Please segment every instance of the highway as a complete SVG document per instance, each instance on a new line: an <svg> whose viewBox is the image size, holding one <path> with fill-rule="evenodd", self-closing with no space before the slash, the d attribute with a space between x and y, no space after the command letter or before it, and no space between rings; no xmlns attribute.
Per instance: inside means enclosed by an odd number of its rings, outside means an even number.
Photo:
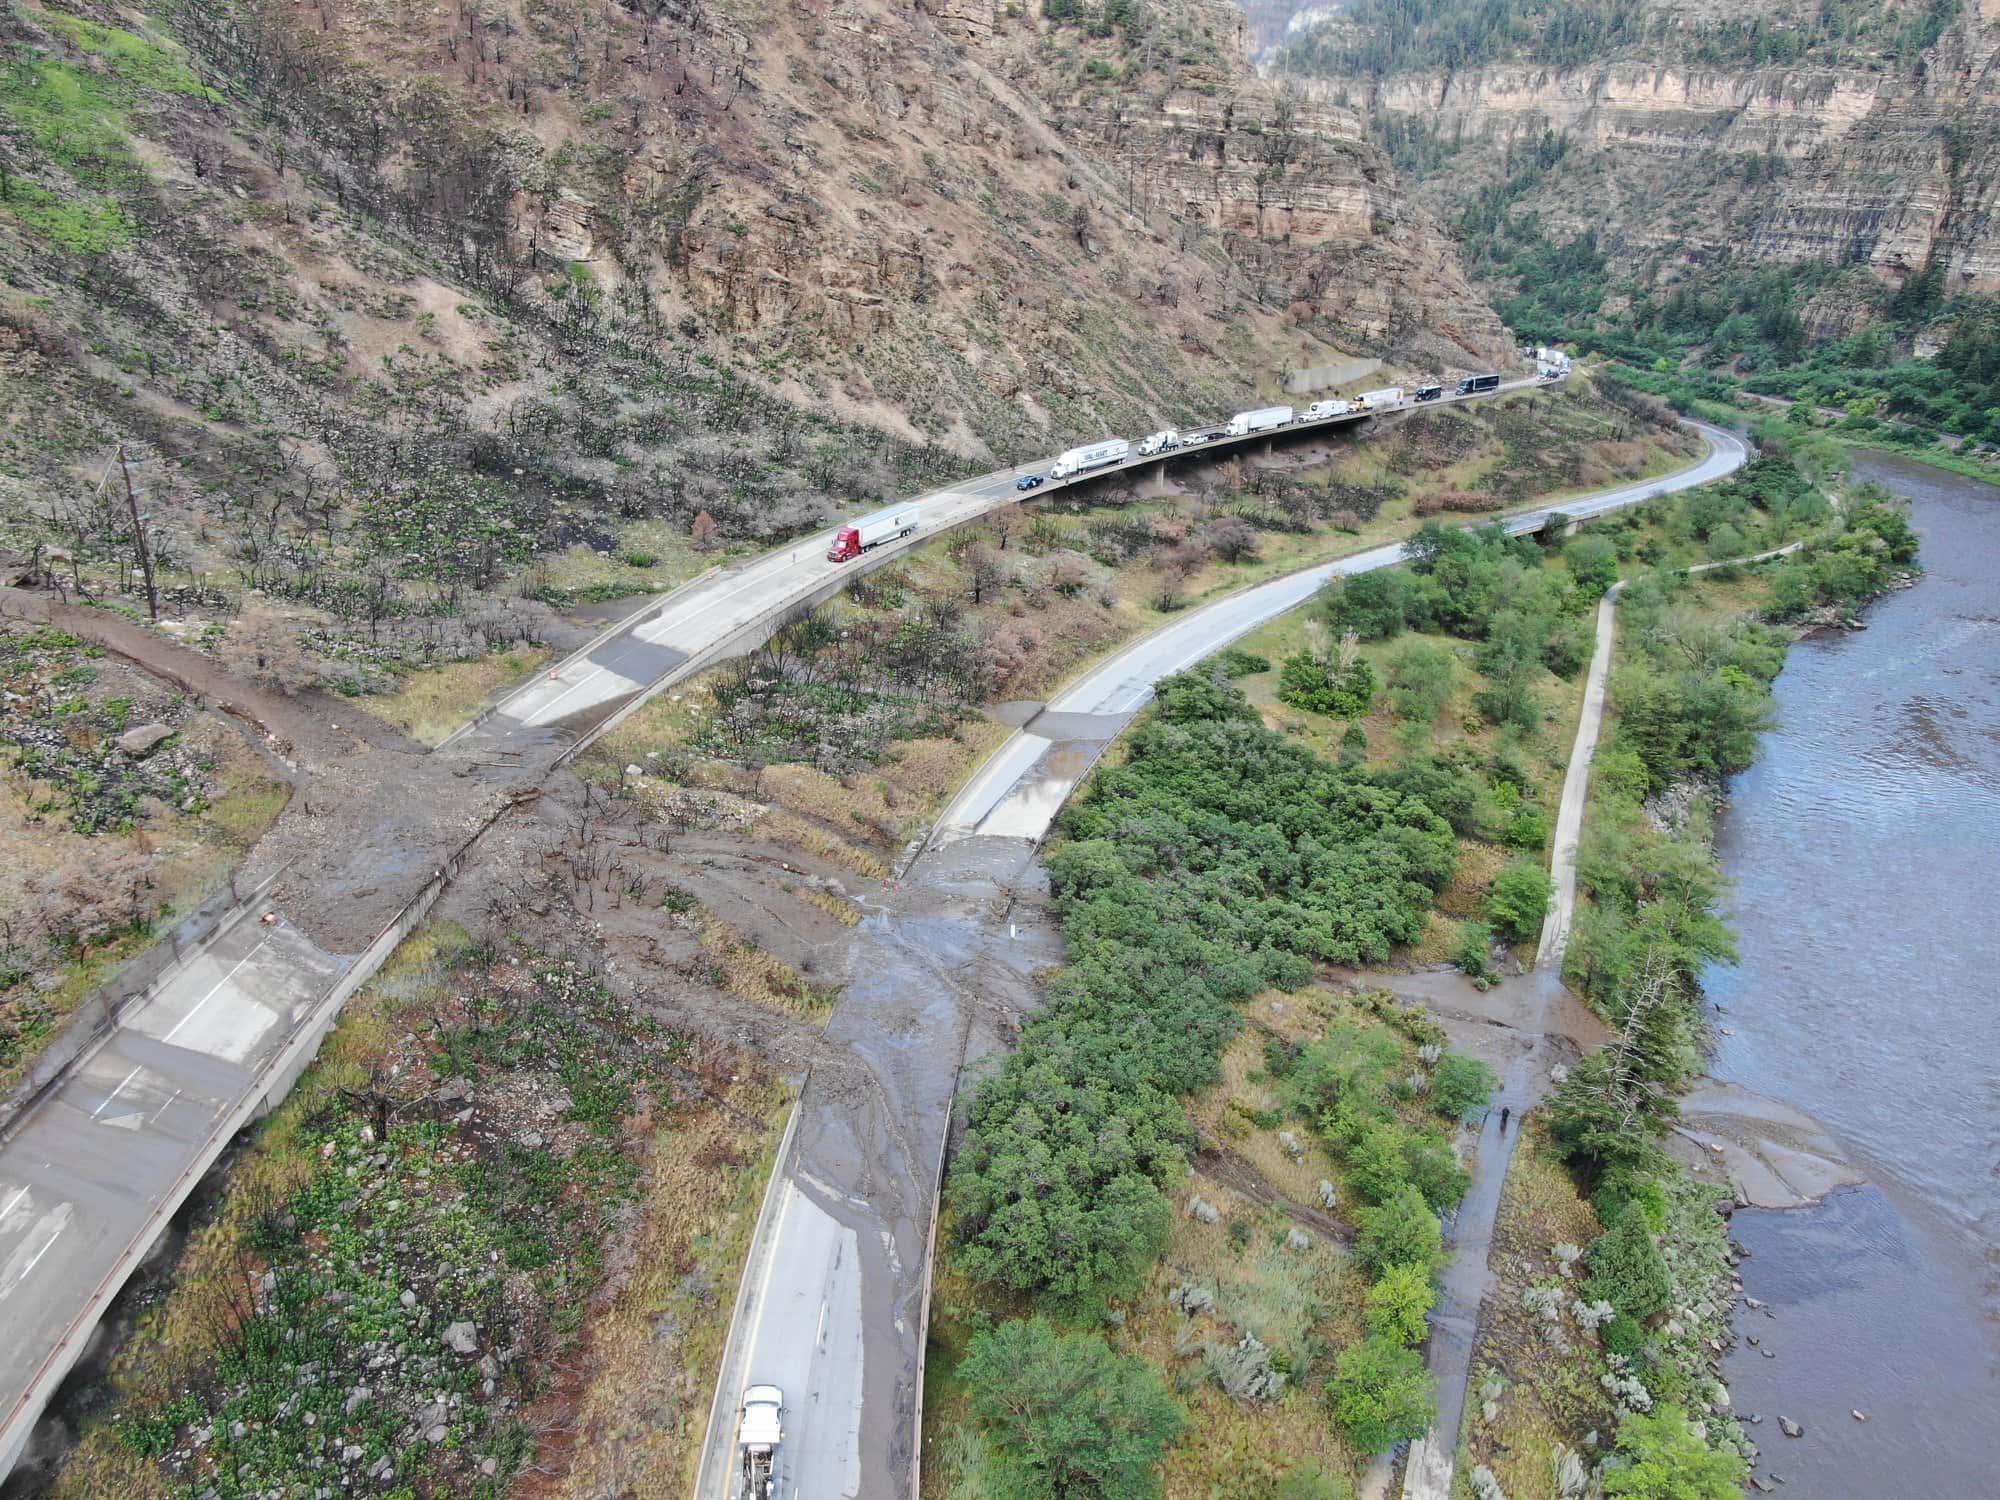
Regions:
<svg viewBox="0 0 2000 1500"><path fill-rule="evenodd" d="M1106 746L1150 699L1154 684L1311 599L1329 579L1393 565L1404 559L1400 540L1252 586L1191 611L1091 667L994 752L947 809L886 911L856 932L868 956L850 970L870 976L844 994L828 1029L860 1063L864 1078L810 1079L797 1109L799 1142L782 1155L746 1270L746 1288L726 1346L694 1500L736 1500L731 1486L735 1399L750 1383L777 1383L811 1412L810 1422L786 1433L789 1493L827 1498L913 1494L931 1194L977 994L964 978L969 965L1008 963L1009 895L1067 799ZM1748 447L1731 433L1700 426L1710 448L1701 460L1671 475L1501 517L1510 532L1537 531L1549 517L1599 515L1726 476L1748 459ZM859 1287L850 1284L843 1249L863 1253ZM840 1142L834 1152L814 1148L822 1136ZM853 1401L844 1417L828 1411Z"/></svg>
<svg viewBox="0 0 2000 1500"><path fill-rule="evenodd" d="M285 1091L356 985L363 982L442 885L413 830L443 814L425 802L399 810L413 831L333 852L313 875L326 888L384 899L397 915L364 952L330 953L313 944L276 897L267 923L259 910L238 913L208 948L171 967L70 1070L21 1113L0 1140L0 1477L14 1465L47 1401L83 1351L105 1308L233 1135ZM1350 414L1123 462L1021 495L1015 480L1048 464L1006 468L919 497L917 536L877 548L860 562L828 563L830 530L703 576L638 610L546 675L528 682L443 745L431 759L444 786L457 770L496 767L536 781L648 697L757 642L793 609L833 594L865 569L998 506L1115 474L1249 449L1371 421L1371 414ZM888 1131L902 1139L910 1201L899 1205L901 1235L857 1231L862 1255L906 1273L912 1262L911 1232L927 1230L937 1132L901 1137L902 1121L948 1111L951 1081L938 1088L923 1045L871 1063L869 1050L886 1045L864 1010L830 1024L829 1042L845 1038L872 1071ZM1084 686L1110 673L1094 697L1137 707L1165 662L1214 650L1189 623L1220 620L1225 599L1142 643L1152 656L1123 653L1064 698L1091 699ZM801 1178L801 1194L835 1217L867 1224L882 1165L834 1142L831 1119L802 1134L800 1149L825 1153L824 1192ZM975 881L948 933L888 974L928 973L927 986L950 989L951 976L924 968L956 942L977 945L976 907L994 890ZM1026 769L1065 790L1075 783L1042 742ZM843 1440L828 1436L824 1473L849 1473ZM916 1315L904 1287L885 1326ZM1293 579L1266 586L1306 598L1317 584ZM812 1431L860 1430L857 1416L815 1424ZM504 812L496 799L474 821L471 837ZM1532 377L1450 403L1532 388ZM796 1305L781 1283L765 1319ZM810 1213L801 1205L787 1221L810 1240ZM876 1361L867 1386L879 1398L889 1366ZM994 785L994 815L1021 778ZM1028 829L1036 813L1017 804L1006 815ZM1005 752L1021 759L1032 736L1016 736Z"/></svg>

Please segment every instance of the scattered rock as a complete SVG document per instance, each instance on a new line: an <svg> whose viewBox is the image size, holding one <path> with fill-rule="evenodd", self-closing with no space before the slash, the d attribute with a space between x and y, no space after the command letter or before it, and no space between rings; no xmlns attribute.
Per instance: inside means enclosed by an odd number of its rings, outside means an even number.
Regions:
<svg viewBox="0 0 2000 1500"><path fill-rule="evenodd" d="M1287 1158L1295 1162L1302 1160L1304 1155L1304 1148L1297 1135L1290 1131L1280 1131L1277 1138L1281 1149Z"/></svg>
<svg viewBox="0 0 2000 1500"><path fill-rule="evenodd" d="M1772 1359L1776 1356L1773 1351L1767 1348L1762 1348L1760 1352L1762 1356L1768 1359Z"/></svg>
<svg viewBox="0 0 2000 1500"><path fill-rule="evenodd" d="M144 758L176 732L168 726L155 722L129 729L120 735L116 743L120 751L135 759Z"/></svg>
<svg viewBox="0 0 2000 1500"><path fill-rule="evenodd" d="M1317 1195L1322 1207L1330 1212L1337 1207L1338 1197L1336 1185L1329 1180L1321 1179L1317 1185Z"/></svg>
<svg viewBox="0 0 2000 1500"><path fill-rule="evenodd" d="M1295 1251L1305 1251L1311 1247L1312 1240L1301 1230L1295 1227L1288 1231L1286 1242L1288 1248Z"/></svg>
<svg viewBox="0 0 2000 1500"><path fill-rule="evenodd" d="M1214 1205L1197 1195L1192 1195L1189 1201L1187 1211L1190 1217L1204 1224L1216 1224L1221 1217L1220 1212Z"/></svg>
<svg viewBox="0 0 2000 1500"><path fill-rule="evenodd" d="M1869 1420L1866 1414L1858 1409L1851 1409L1851 1416L1855 1421L1864 1423Z"/></svg>
<svg viewBox="0 0 2000 1500"><path fill-rule="evenodd" d="M1780 1415L1778 1420L1781 1431L1789 1438L1800 1438L1803 1434L1803 1426L1787 1416Z"/></svg>
<svg viewBox="0 0 2000 1500"><path fill-rule="evenodd" d="M475 1325L468 1321L457 1321L449 1325L442 1335L443 1342L457 1353L467 1355L475 1353L478 1347L478 1339Z"/></svg>
<svg viewBox="0 0 2000 1500"><path fill-rule="evenodd" d="M1769 1480L1761 1476L1752 1476L1751 1482L1754 1488L1761 1493L1770 1493L1775 1489L1775 1485Z"/></svg>
<svg viewBox="0 0 2000 1500"><path fill-rule="evenodd" d="M414 1291L406 1289L401 1292L399 1299L401 1306L407 1309L415 1306L417 1301Z"/></svg>
<svg viewBox="0 0 2000 1500"><path fill-rule="evenodd" d="M445 1424L437 1424L429 1428L426 1434L426 1440L432 1444L437 1444L443 1442L447 1435L449 1430Z"/></svg>
<svg viewBox="0 0 2000 1500"><path fill-rule="evenodd" d="M1759 1345L1761 1341L1759 1336L1755 1335L1746 1335L1745 1342L1750 1346L1755 1347Z"/></svg>

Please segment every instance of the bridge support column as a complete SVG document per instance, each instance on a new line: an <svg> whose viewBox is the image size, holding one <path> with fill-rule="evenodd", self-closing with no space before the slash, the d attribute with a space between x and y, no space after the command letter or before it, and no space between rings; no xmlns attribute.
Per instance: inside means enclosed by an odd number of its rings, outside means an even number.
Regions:
<svg viewBox="0 0 2000 1500"><path fill-rule="evenodd" d="M1165 495L1173 492L1167 480L1167 461L1162 459L1143 469L1143 476L1139 480L1136 487L1141 496L1154 497Z"/></svg>
<svg viewBox="0 0 2000 1500"><path fill-rule="evenodd" d="M1260 456L1268 458L1274 456L1275 444L1275 438L1266 438L1263 443L1261 450Z"/></svg>

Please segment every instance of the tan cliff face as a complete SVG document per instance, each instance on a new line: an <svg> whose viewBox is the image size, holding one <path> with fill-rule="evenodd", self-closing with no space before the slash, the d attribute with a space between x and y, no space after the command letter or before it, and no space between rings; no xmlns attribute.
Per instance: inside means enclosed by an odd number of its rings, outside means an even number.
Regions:
<svg viewBox="0 0 2000 1500"><path fill-rule="evenodd" d="M401 87L449 90L453 107L503 122L529 163L511 207L511 235L549 260L584 263L613 302L700 324L729 362L765 370L786 394L978 456L1034 438L1184 418L1337 353L1436 354L1449 364L1487 361L1505 347L1504 330L1467 284L1438 226L1410 204L1350 112L1310 110L1283 135L1289 158L1276 161L1278 97L1247 65L1240 15L1208 0L1165 0L1146 45L1099 39L981 0L942 0L921 9L871 0L819 0L778 8L737 0L686 9L574 0L559 8L496 0L474 12L446 7L387 31L382 7L358 3L304 13L309 28L328 13L351 66Z"/></svg>
<svg viewBox="0 0 2000 1500"><path fill-rule="evenodd" d="M1572 68L1504 61L1460 70L1395 73L1382 80L1320 80L1311 86L1322 97L1367 99L1385 115L1416 123L1463 148L1420 196L1438 206L1462 197L1466 180L1490 180L1505 149L1537 143L1549 132L1566 138L1573 154L1524 202L1559 236L1595 229L1610 245L1702 257L1736 253L1763 260L1821 259L1860 264L1893 282L1939 260L1949 290L2000 291L2000 182L1990 145L2000 138L2000 30L1993 0L1968 1L1964 11L1916 67L1865 55L1785 66L1735 67L1690 63L1671 40ZM1737 13L1783 12L1766 0L1747 0ZM1680 14L1691 6L1654 5L1654 12Z"/></svg>

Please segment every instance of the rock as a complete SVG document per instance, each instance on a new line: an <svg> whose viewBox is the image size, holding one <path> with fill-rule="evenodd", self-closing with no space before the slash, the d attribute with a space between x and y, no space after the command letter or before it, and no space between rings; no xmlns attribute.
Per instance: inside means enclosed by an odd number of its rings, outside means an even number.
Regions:
<svg viewBox="0 0 2000 1500"><path fill-rule="evenodd" d="M1329 1180L1321 1179L1317 1185L1317 1195L1322 1207L1330 1212L1337 1207L1338 1197L1336 1185Z"/></svg>
<svg viewBox="0 0 2000 1500"><path fill-rule="evenodd" d="M1781 1431L1789 1438L1798 1438L1802 1437L1804 1429L1799 1423L1787 1416L1780 1415L1778 1420Z"/></svg>
<svg viewBox="0 0 2000 1500"><path fill-rule="evenodd" d="M1296 1135L1289 1131L1280 1131L1277 1138L1281 1149L1287 1158L1295 1162L1302 1160L1304 1153L1304 1148Z"/></svg>
<svg viewBox="0 0 2000 1500"><path fill-rule="evenodd" d="M1189 1201L1187 1211L1190 1217L1204 1224L1216 1224L1222 1216L1217 1208L1198 1195L1192 1195Z"/></svg>
<svg viewBox="0 0 2000 1500"><path fill-rule="evenodd" d="M411 1290L405 1289L400 1293L399 1300L401 1306L407 1309L415 1306L417 1301L416 1294Z"/></svg>
<svg viewBox="0 0 2000 1500"><path fill-rule="evenodd" d="M1772 1359L1776 1356L1773 1351L1767 1348L1762 1348L1760 1352L1762 1356L1768 1359Z"/></svg>
<svg viewBox="0 0 2000 1500"><path fill-rule="evenodd" d="M477 1368L482 1377L489 1381L497 1380L501 1370L500 1362L490 1354L481 1356Z"/></svg>
<svg viewBox="0 0 2000 1500"><path fill-rule="evenodd" d="M349 1444L341 1449L341 1459L343 1463L356 1463L366 1452L361 1446Z"/></svg>
<svg viewBox="0 0 2000 1500"><path fill-rule="evenodd" d="M475 1325L468 1321L457 1321L449 1325L442 1335L443 1343L459 1354L470 1355L478 1350L478 1339Z"/></svg>
<svg viewBox="0 0 2000 1500"><path fill-rule="evenodd" d="M1764 1419L1761 1414L1753 1414L1744 1419L1753 1425L1761 1425Z"/></svg>
<svg viewBox="0 0 2000 1500"><path fill-rule="evenodd" d="M426 1433L426 1440L432 1444L442 1443L448 1434L449 1428L441 1423L431 1426Z"/></svg>
<svg viewBox="0 0 2000 1500"><path fill-rule="evenodd" d="M1769 1480L1761 1476L1752 1476L1751 1485L1761 1493L1770 1493L1775 1489L1775 1485Z"/></svg>
<svg viewBox="0 0 2000 1500"><path fill-rule="evenodd" d="M176 732L171 727L155 722L129 729L119 736L116 743L119 750L128 756L136 759L145 757Z"/></svg>
<svg viewBox="0 0 2000 1500"><path fill-rule="evenodd" d="M1312 1240L1302 1231L1295 1227L1288 1231L1286 1242L1288 1248L1295 1251L1303 1251L1311 1248Z"/></svg>
<svg viewBox="0 0 2000 1500"><path fill-rule="evenodd" d="M545 1143L545 1138L538 1132L530 1131L519 1137L518 1142L522 1149L530 1151L541 1150Z"/></svg>
<svg viewBox="0 0 2000 1500"><path fill-rule="evenodd" d="M1759 1336L1755 1335L1746 1335L1745 1342L1750 1346L1755 1347L1759 1345L1761 1341Z"/></svg>
<svg viewBox="0 0 2000 1500"><path fill-rule="evenodd" d="M1767 1305L1757 1298L1751 1297L1745 1297L1744 1302L1747 1307L1754 1310L1763 1308Z"/></svg>
<svg viewBox="0 0 2000 1500"><path fill-rule="evenodd" d="M1858 1409L1851 1409L1851 1416L1855 1421L1864 1423L1869 1420L1866 1414Z"/></svg>

